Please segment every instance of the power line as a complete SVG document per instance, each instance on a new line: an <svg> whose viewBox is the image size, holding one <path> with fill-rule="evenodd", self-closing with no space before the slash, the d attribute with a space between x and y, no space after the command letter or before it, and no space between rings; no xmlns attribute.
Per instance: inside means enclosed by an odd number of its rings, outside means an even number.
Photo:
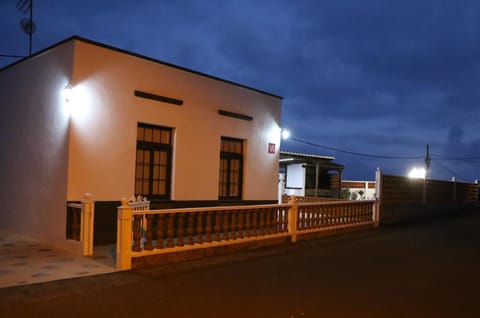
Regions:
<svg viewBox="0 0 480 318"><path fill-rule="evenodd" d="M322 145L306 141L296 138L291 138L292 140L312 146L332 151L358 156L359 156L382 159L406 160L411 159L423 159L426 157L422 156L398 156L382 155L374 154L360 153L332 147Z"/></svg>
<svg viewBox="0 0 480 318"><path fill-rule="evenodd" d="M480 163L480 157L444 157L436 155L433 155L431 156L438 160L451 161L461 161L473 163Z"/></svg>
<svg viewBox="0 0 480 318"><path fill-rule="evenodd" d="M15 58L25 58L26 56L17 55L1 54L0 53L0 57Z"/></svg>
<svg viewBox="0 0 480 318"><path fill-rule="evenodd" d="M305 144L311 146L328 150L347 154L357 156L381 159L402 160L412 160L425 159L425 156L403 156L381 155L377 154L361 153L333 147L322 145L316 143L310 142L293 137L291 139L297 142ZM426 156L430 157L435 164L441 168L447 171L458 179L468 182L466 178L462 176L450 169L439 163L439 161L444 160L450 160L461 161L466 162L472 164L476 164L480 163L480 157L466 157L462 158L448 157L443 157L436 155L432 155L428 156L428 152Z"/></svg>
<svg viewBox="0 0 480 318"><path fill-rule="evenodd" d="M436 165L452 174L455 177L466 182L468 182L467 178L466 178L462 176L450 169L440 164L437 160L433 160L432 162L436 164Z"/></svg>

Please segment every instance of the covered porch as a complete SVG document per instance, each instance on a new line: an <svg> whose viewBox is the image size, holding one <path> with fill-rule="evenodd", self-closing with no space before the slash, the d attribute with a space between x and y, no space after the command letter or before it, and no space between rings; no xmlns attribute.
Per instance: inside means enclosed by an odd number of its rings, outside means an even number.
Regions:
<svg viewBox="0 0 480 318"><path fill-rule="evenodd" d="M344 166L333 162L336 157L313 154L283 151L280 151L280 158L279 162L280 168L280 180L282 188L282 194L310 197L322 197L341 198L341 187L342 173L345 167Z"/></svg>

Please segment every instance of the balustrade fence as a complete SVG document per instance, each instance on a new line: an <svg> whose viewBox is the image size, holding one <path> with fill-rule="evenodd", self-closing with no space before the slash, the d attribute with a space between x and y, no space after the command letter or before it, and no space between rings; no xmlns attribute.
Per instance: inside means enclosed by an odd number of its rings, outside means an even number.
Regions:
<svg viewBox="0 0 480 318"><path fill-rule="evenodd" d="M291 242L296 242L298 235L332 229L373 224L378 224L378 212L375 201L339 201L298 203L293 199L287 204L223 207L175 209L159 210L145 210L135 211L126 199L122 199L122 206L118 208L117 235L117 269L131 269L132 258L223 245L235 244L281 237L291 237Z"/></svg>
<svg viewBox="0 0 480 318"><path fill-rule="evenodd" d="M291 202L292 198L297 202L320 202L345 201L345 199L341 199L328 197L303 197L292 195L282 195L282 203L286 203Z"/></svg>

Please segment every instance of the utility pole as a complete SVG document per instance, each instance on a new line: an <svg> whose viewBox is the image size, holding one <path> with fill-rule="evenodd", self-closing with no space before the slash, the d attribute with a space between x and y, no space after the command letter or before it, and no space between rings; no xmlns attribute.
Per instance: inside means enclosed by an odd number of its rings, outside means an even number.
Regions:
<svg viewBox="0 0 480 318"><path fill-rule="evenodd" d="M425 176L423 184L423 192L422 201L423 205L426 205L427 201L427 181L428 173L431 163L431 159L429 150L429 146L427 143L426 147L425 166Z"/></svg>
<svg viewBox="0 0 480 318"><path fill-rule="evenodd" d="M431 159L429 151L429 146L427 143L426 147L426 151L425 164L426 176L428 173L428 171L431 165Z"/></svg>

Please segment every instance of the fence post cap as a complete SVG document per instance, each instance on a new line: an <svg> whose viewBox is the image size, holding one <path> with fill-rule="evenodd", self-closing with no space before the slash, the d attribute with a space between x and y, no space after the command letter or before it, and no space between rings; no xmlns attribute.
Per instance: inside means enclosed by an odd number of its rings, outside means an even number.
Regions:
<svg viewBox="0 0 480 318"><path fill-rule="evenodd" d="M290 197L288 203L295 203L297 201L296 196L297 195L290 195Z"/></svg>
<svg viewBox="0 0 480 318"><path fill-rule="evenodd" d="M121 199L122 206L128 206L128 202L129 202L127 198L123 197Z"/></svg>
<svg viewBox="0 0 480 318"><path fill-rule="evenodd" d="M85 193L84 194L84 199L91 199L92 198L92 194L88 192L87 192Z"/></svg>

